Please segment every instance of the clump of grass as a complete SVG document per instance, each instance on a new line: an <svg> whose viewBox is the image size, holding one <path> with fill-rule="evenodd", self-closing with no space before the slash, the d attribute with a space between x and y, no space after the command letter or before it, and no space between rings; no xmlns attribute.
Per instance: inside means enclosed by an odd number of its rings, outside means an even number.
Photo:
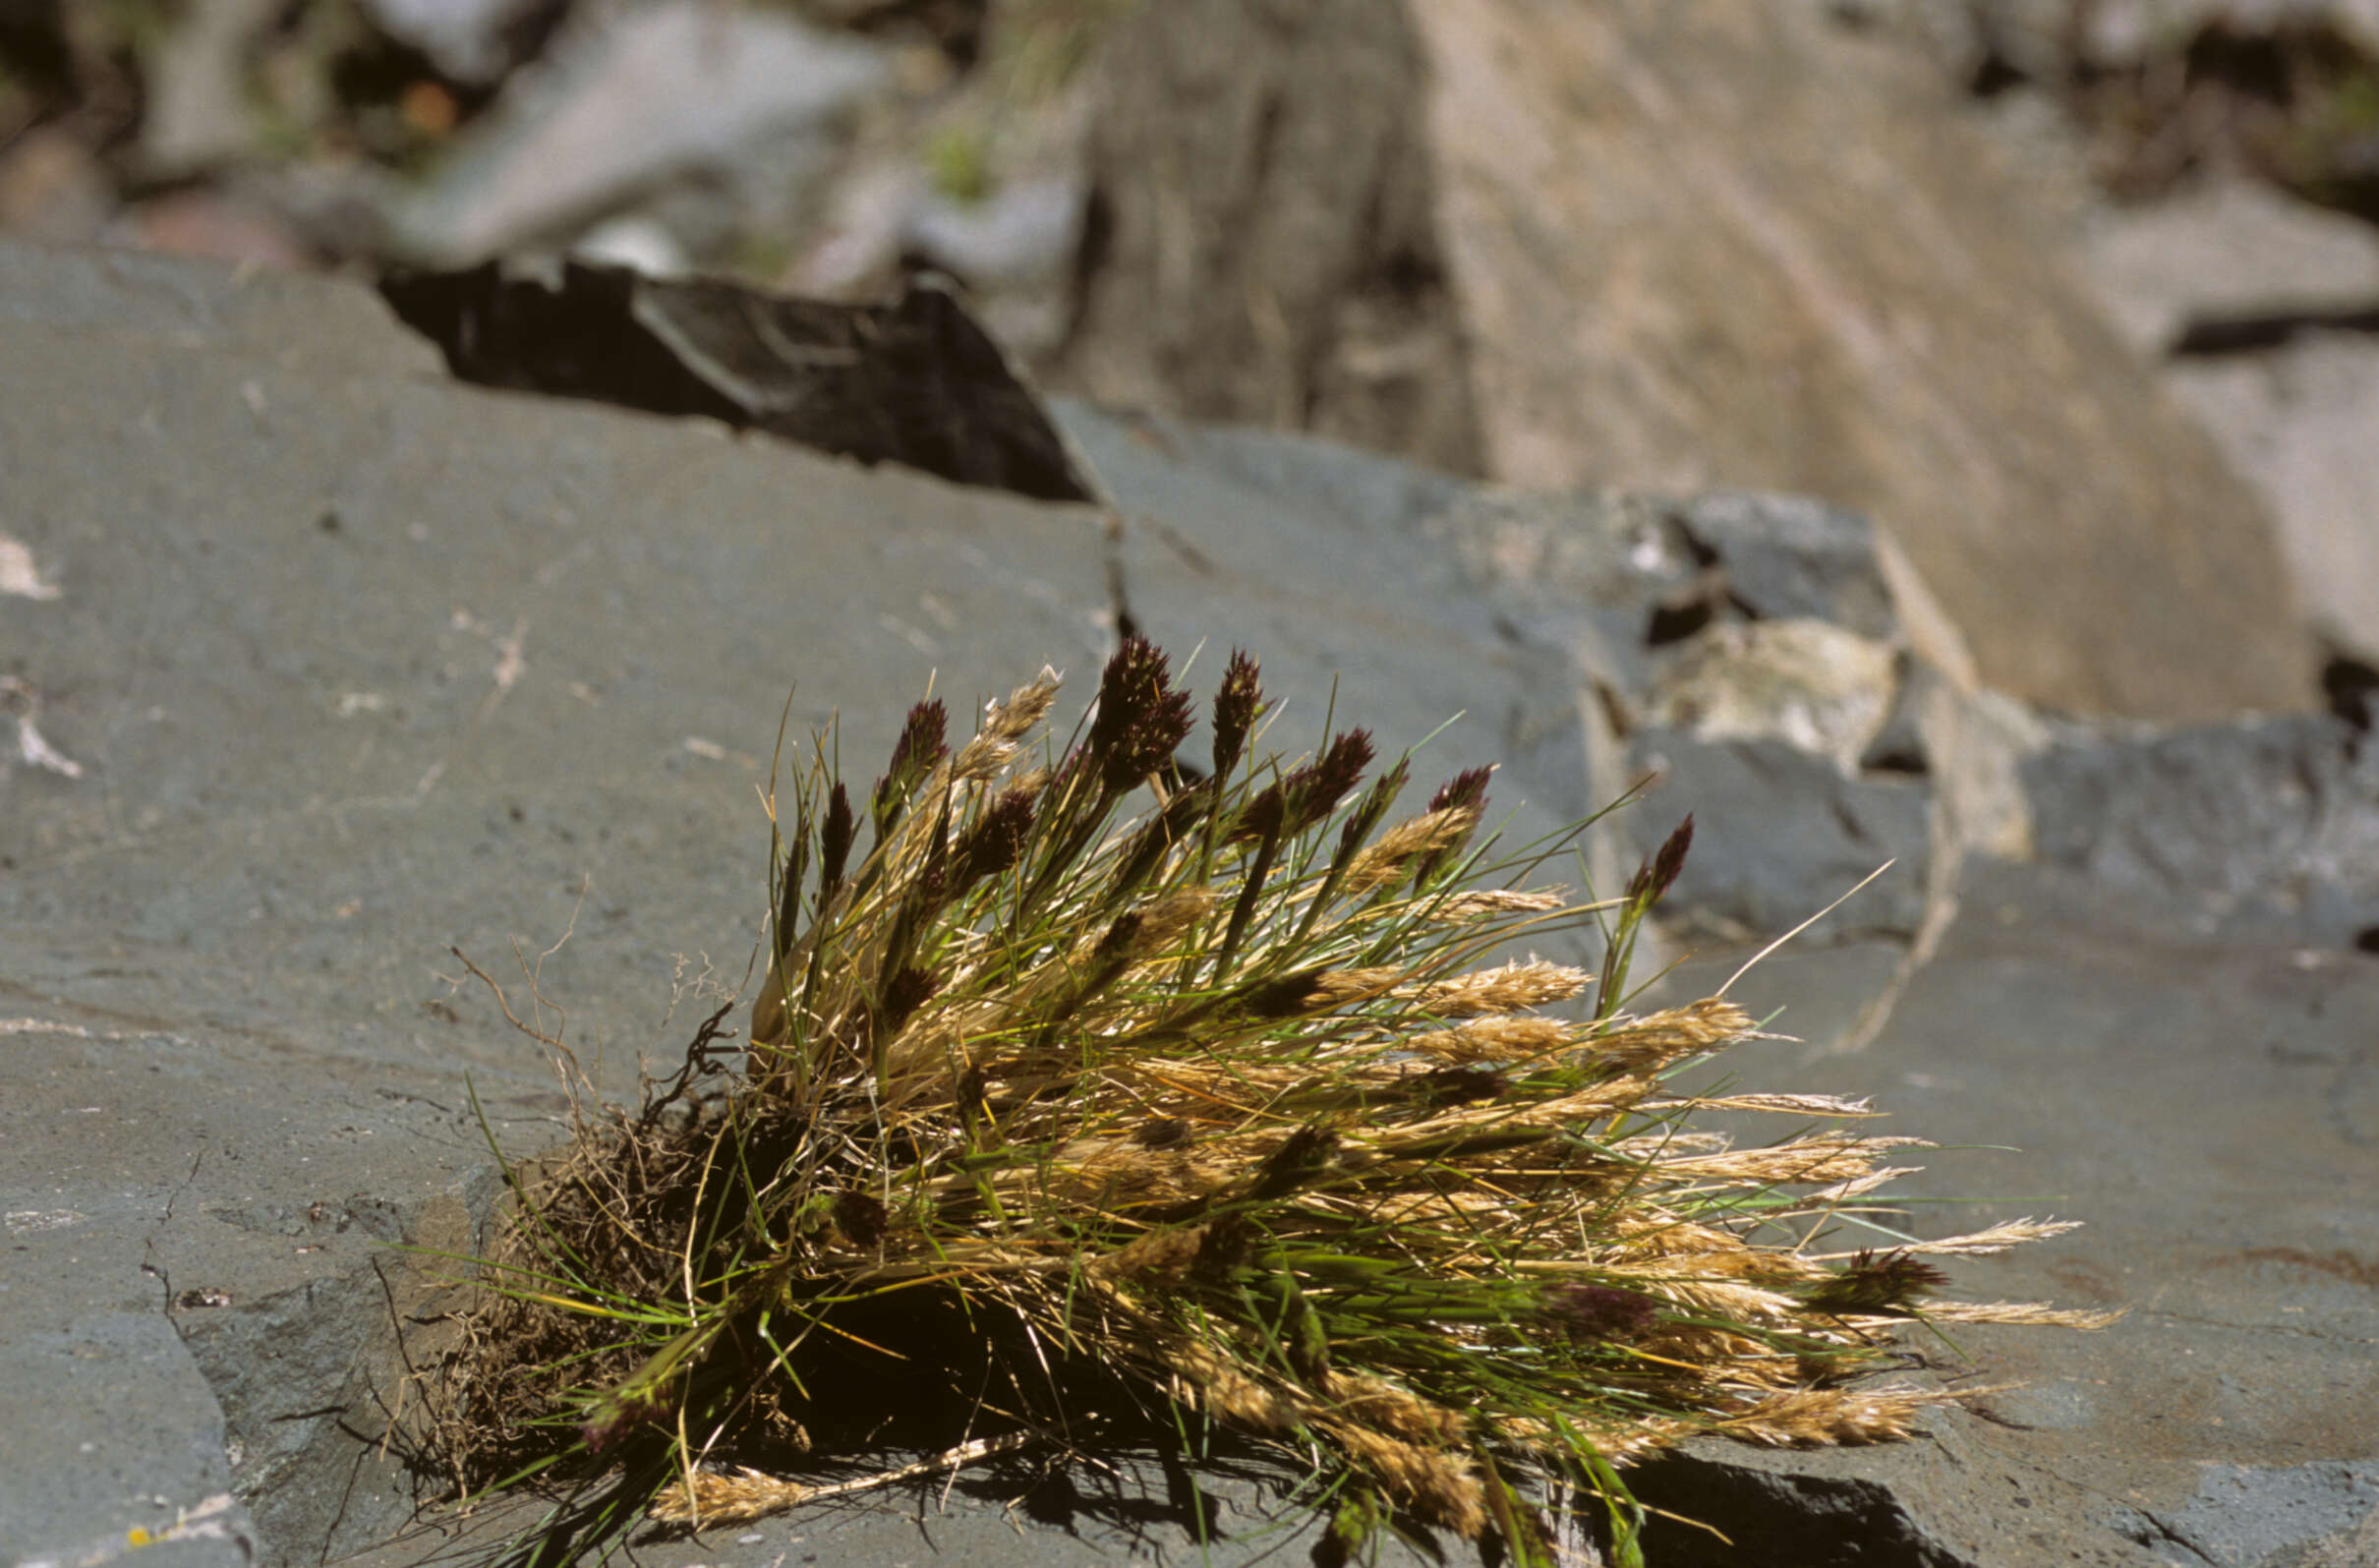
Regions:
<svg viewBox="0 0 2379 1568"><path fill-rule="evenodd" d="M588 1121L575 1149L540 1178L515 1170L520 1218L449 1384L449 1456L467 1485L547 1469L587 1488L571 1529L733 1522L838 1489L779 1478L802 1462L889 1447L945 1448L947 1464L1023 1443L1086 1443L1126 1425L1229 1429L1313 1468L1335 1549L1355 1554L1402 1523L1498 1541L1514 1561L1550 1560L1545 1485L1586 1487L1624 1561L1637 1518L1619 1470L1696 1432L1777 1445L1899 1438L1944 1392L1872 1379L1900 1363L1890 1335L1910 1323L2098 1321L2035 1306L1944 1302L1938 1257L1992 1251L2069 1228L2033 1220L1892 1249L1821 1250L1829 1228L1870 1210L1912 1139L1848 1131L1871 1107L1818 1095L1682 1090L1678 1072L1757 1033L1726 997L1633 1013L1627 976L1638 933L1686 861L1690 818L1612 900L1579 900L1536 878L1572 849L1584 825L1510 856L1483 842L1490 772L1461 772L1414 806L1407 760L1376 770L1369 736L1348 729L1294 765L1250 750L1265 709L1257 666L1235 653L1212 701L1202 774L1176 761L1194 717L1162 653L1135 637L1107 664L1094 708L1062 748L1041 738L1059 687L1048 671L997 703L954 749L940 702L915 707L882 775L858 795L818 763L777 802L769 962L741 1058L723 1092L694 1093L720 1048L724 1010L643 1109ZM1767 1146L1740 1146L1692 1123L1713 1111L1774 1113L1800 1130ZM1600 972L1510 952L1570 933L1600 937Z"/></svg>

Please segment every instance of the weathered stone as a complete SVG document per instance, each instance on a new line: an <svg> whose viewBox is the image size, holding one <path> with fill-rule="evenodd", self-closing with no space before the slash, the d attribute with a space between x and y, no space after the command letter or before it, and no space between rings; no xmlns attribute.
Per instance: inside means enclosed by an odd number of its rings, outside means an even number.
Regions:
<svg viewBox="0 0 2379 1568"><path fill-rule="evenodd" d="M1054 501L1094 498L1034 394L1018 380L1003 351L948 288L921 281L885 306L852 305L779 295L719 278L650 278L629 267L572 261L557 265L490 263L453 272L398 272L383 278L380 290L402 319L438 344L454 374L476 382L598 400L658 413L705 415L738 428L757 428L826 453L900 464L957 481Z"/></svg>
<svg viewBox="0 0 2379 1568"><path fill-rule="evenodd" d="M1665 503L1497 494L1506 534L1460 532L1463 494L1442 477L1288 438L1064 412L1119 496L1124 522L829 460L712 427L459 387L351 285L0 248L0 354L52 395L0 403L5 526L48 595L0 596L0 669L39 699L40 733L80 775L13 758L0 785L0 1203L12 1264L0 1277L0 1404L49 1418L0 1423L0 1540L71 1559L236 1485L267 1568L364 1549L371 1568L422 1561L444 1539L445 1514L397 1545L415 1481L369 1440L402 1374L389 1318L425 1304L391 1235L451 1248L484 1223L490 1167L477 1108L515 1151L558 1137L570 1110L545 1059L447 952L484 961L521 1006L541 992L602 1087L628 1092L640 1052L666 1062L752 949L767 833L754 798L788 683L796 736L842 705L844 756L873 756L931 670L957 706L1048 659L1088 669L1130 608L1170 638L1251 639L1315 729L1334 668L1391 750L1459 702L1495 727L1448 764L1503 753L1496 798L1554 816L1593 796L1595 696L1569 661L1609 622L1647 678L1711 628L1648 646L1653 606L1709 572ZM2103 1335L1959 1331L1977 1382L2025 1384L1914 1443L1800 1456L1697 1446L1692 1465L1638 1474L1650 1496L1761 1540L1754 1501L1805 1561L2145 1568L2181 1540L2212 1562L2351 1562L2368 1541L2372 1214L2358 1185L2379 1128L2379 965L2271 923L2217 944L2158 922L2174 887L1965 856L1946 938L1784 951L1741 978L1732 994L1785 1034L1720 1064L1744 1086L1877 1095L1902 1132L1955 1145L2023 1144L2023 1160L1942 1152L1917 1196L2058 1195L1923 1208L1894 1224L1928 1236L2047 1209L2094 1223L2080 1238L1957 1266L1958 1292L2135 1308ZM1088 1565L1137 1550L1245 1562L1304 1550L1313 1524L1273 1531L1281 1474L1228 1460L1196 1478L1132 1454L1046 1477L1035 1458L724 1535L638 1546L654 1565L910 1559L920 1535L969 1561ZM1870 836L1914 835L1966 766L1930 710L1946 691L2006 759L2049 742L2091 787L2101 830L2165 788L2163 738L2027 726L1921 672L1903 688L1927 768L1859 775L1772 739L1712 747L1644 729L1682 759L1661 809L1701 788L1741 803L1732 845L1706 824L1689 867L1827 847L1876 798ZM2211 835L2243 789L2312 767L2330 791L2251 819L2248 848L2280 860L2350 802L2322 730L2183 736L2178 818ZM161 1568L240 1562L230 1539L150 1548ZM1826 554L1783 582L1835 582L1854 604L1869 574ZM1515 547L1522 579L1480 574L1480 539ZM1674 985L1715 984L1742 955L1717 953ZM1886 1245L1848 1218L1829 1246ZM1712 625L1765 624L1730 603ZM497 1506L471 1529L528 1524Z"/></svg>
<svg viewBox="0 0 2379 1568"><path fill-rule="evenodd" d="M1173 0L1137 9L1103 48L1105 105L1092 141L1092 213L1076 320L1069 345L1045 367L1051 386L1108 402L1330 436L1457 472L1477 472L1480 451L1432 205L1429 150L1413 108L1425 81L1421 50L1403 7L1366 0Z"/></svg>
<svg viewBox="0 0 2379 1568"><path fill-rule="evenodd" d="M551 46L541 70L511 78L499 105L476 122L435 180L397 213L394 251L425 265L471 265L508 249L553 238L665 187L686 196L703 178L744 185L743 220L783 207L806 183L821 176L841 118L890 85L886 51L854 36L827 31L779 12L672 1L618 10L588 7Z"/></svg>
<svg viewBox="0 0 2379 1568"><path fill-rule="evenodd" d="M403 1469L356 1445L402 1375L375 1264L404 1274L365 1222L282 1236L258 1211L417 1215L468 1189L488 1157L471 1093L515 1147L558 1137L567 1109L550 1070L447 951L458 946L529 1002L516 938L607 1093L632 1093L637 1058L677 1050L712 989L740 979L762 907L767 830L756 796L789 689L794 759L841 706L844 756L876 756L933 672L959 708L1052 662L1095 668L1106 598L1096 519L678 422L457 387L368 294L318 279L233 275L148 257L58 257L13 245L0 251L0 356L44 394L0 407L7 520L55 597L0 597L0 668L40 698L40 734L80 775L0 757L0 942L8 987L0 1211L68 1217L21 1238L0 1316L0 1405L37 1398L74 1421L0 1430L0 1541L64 1554L156 1518L150 1495L187 1507L235 1480L272 1563L314 1562L384 1538L413 1508ZM125 1389L51 1372L118 1313L161 1324L168 1292L191 1297L175 1361Z"/></svg>
<svg viewBox="0 0 2379 1568"><path fill-rule="evenodd" d="M2368 225L2235 177L2098 215L2076 248L2084 274L2179 401L2197 415L2235 470L2257 490L2274 517L2305 618L2330 647L2368 664L2379 663L2379 534L2365 525L2365 498L2379 492L2379 237Z"/></svg>
<svg viewBox="0 0 2379 1568"><path fill-rule="evenodd" d="M2210 180L2152 203L2113 207L2094 216L2075 244L2083 277L2134 349L2161 358L2199 321L2294 315L2311 317L2379 300L2379 238L2369 226L2242 178Z"/></svg>
<svg viewBox="0 0 2379 1568"><path fill-rule="evenodd" d="M1673 917L1698 938L1736 942L1772 939L1818 913L1891 861L1891 868L1828 919L1812 940L1825 944L1877 933L1912 939L1924 919L1931 810L1930 791L1908 779L1847 779L1829 760L1781 739L1702 740L1686 733L1649 726L1632 737L1630 759L1656 779L1649 809L1670 820L1690 810L1696 819L1695 850L1673 891Z"/></svg>
<svg viewBox="0 0 2379 1568"><path fill-rule="evenodd" d="M2294 638L2287 579L2262 511L2037 244L2021 197L1999 176L1985 141L1941 111L1942 85L1892 43L1828 26L1816 8L1736 2L1681 9L1654 0L1592 9L1509 0L1455 0L1411 8L1428 48L1439 217L1490 474L1535 487L1594 485L1677 492L1721 485L1813 494L1885 521L1964 632L1985 679L2030 701L2065 709L2177 718L2306 703L2312 654Z"/></svg>
<svg viewBox="0 0 2379 1568"><path fill-rule="evenodd" d="M2129 733L2068 728L2021 764L2040 858L2083 873L2095 884L2133 895L2198 935L2244 934L2336 949L2379 945L2379 751L2366 734L2327 716L2306 715L2179 729Z"/></svg>
<svg viewBox="0 0 2379 1568"><path fill-rule="evenodd" d="M1716 627L1681 650L1654 684L1647 717L1652 725L1686 730L1702 741L1771 737L1830 761L1846 778L1855 776L1893 707L1901 680L1893 648L1814 616Z"/></svg>

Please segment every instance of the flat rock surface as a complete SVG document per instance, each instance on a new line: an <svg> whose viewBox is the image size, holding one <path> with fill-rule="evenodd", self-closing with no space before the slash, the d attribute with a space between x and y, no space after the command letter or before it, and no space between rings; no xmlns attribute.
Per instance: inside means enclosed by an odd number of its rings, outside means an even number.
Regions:
<svg viewBox="0 0 2379 1568"><path fill-rule="evenodd" d="M1970 876L1963 916L1870 1046L1845 1051L1861 966L1880 976L1892 956L1870 948L1771 958L1739 986L1745 1005L1802 1042L1737 1052L1728 1065L1748 1084L1873 1095L1891 1118L1882 1128L1942 1142L1907 1191L1945 1203L1914 1209L1910 1233L1934 1237L2028 1214L2086 1219L2074 1236L1957 1268L1961 1289L1999 1298L2129 1308L2127 1318L2095 1335L1969 1327L1930 1350L2003 1391L1938 1424L1931 1441L1887 1449L1770 1456L1706 1444L1694 1456L1723 1473L1660 1479L1658 1499L1672 1508L1719 1492L1753 1519L1785 1515L1777 1499L1856 1482L1885 1490L1858 1506L1884 1538L1898 1521L1951 1563L2357 1563L2379 1489L2379 1446L2367 1415L2379 1393L2379 1222L2365 1198L2379 1132L2379 960L2349 951L2143 939L2116 903L2073 877L1994 865ZM1687 967L1684 988L1732 970L1708 960ZM1807 1536L1811 1562L1850 1561ZM1677 1562L1714 1561L1679 1535Z"/></svg>
<svg viewBox="0 0 2379 1568"><path fill-rule="evenodd" d="M0 1424L0 1561L97 1563L227 1492L238 1500L140 1558L157 1564L467 1561L509 1517L407 1537L409 1478L372 1444L402 1380L390 1318L422 1301L435 1271L389 1243L467 1249L492 1196L482 1118L514 1150L560 1136L568 1104L545 1059L448 951L459 946L527 1013L534 981L603 1087L625 1093L742 980L764 898L764 789L788 688L796 741L839 707L858 776L930 676L958 709L1053 663L1087 675L1125 611L1211 676L1235 640L1258 650L1289 703L1276 744L1310 745L1339 670L1338 715L1403 747L1464 709L1421 770L1507 758L1496 791L1522 836L1592 803L1595 730L1566 654L1431 531L1450 482L1275 437L1208 437L1073 411L1068 425L1120 497L1120 538L1089 508L1038 505L671 421L459 387L358 288L12 248L0 252L0 351L26 394L0 402L0 527L53 596L0 595L0 1408L44 1414ZM2369 1430L2379 1234L2366 1199L2379 1127L2379 960L2275 927L2216 944L2147 923L2083 862L1968 868L1959 918L1927 965L1895 939L1780 954L1741 982L1744 1000L1804 1041L1750 1047L1729 1067L1756 1086L1877 1094L1900 1132L2027 1152L1942 1154L1919 1191L1989 1200L1915 1213L1927 1234L2029 1212L2089 1219L2075 1238L1958 1267L1960 1293L2133 1308L2105 1334L1960 1333L1956 1365L2000 1391L1915 1444L1806 1456L1712 1448L1641 1475L1649 1494L1736 1533L1741 1559L1677 1537L1654 1561L2296 1564L2367 1561L2379 1454ZM1306 1538L1252 1476L1180 1477L1123 1455L1107 1478L995 1469L638 1552L646 1563L1195 1561L1198 1495L1226 1561L1302 1559ZM1681 764L1654 802L1660 825L1701 800Z"/></svg>

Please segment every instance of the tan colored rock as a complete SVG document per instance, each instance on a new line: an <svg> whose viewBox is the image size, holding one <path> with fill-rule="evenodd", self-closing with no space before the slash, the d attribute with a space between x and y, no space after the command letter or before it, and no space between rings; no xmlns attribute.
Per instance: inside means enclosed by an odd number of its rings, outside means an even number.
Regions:
<svg viewBox="0 0 2379 1568"><path fill-rule="evenodd" d="M1440 218L1489 472L1531 486L1748 487L1812 493L1882 519L1965 634L1984 680L2050 707L2171 718L2307 704L2311 662L2265 513L2054 261L1979 136L1953 118L1922 61L1825 23L1815 9L1747 0L1621 0L1589 8L1556 0L1435 0L1413 8L1435 73L1430 118Z"/></svg>
<svg viewBox="0 0 2379 1568"><path fill-rule="evenodd" d="M1479 472L1479 448L1457 318L1447 292L1422 117L1426 66L1405 8L1373 0L1171 0L1136 8L1105 45L1102 99L1089 152L1095 190L1073 333L1038 369L1050 388L1204 420L1299 430L1400 454L1457 473Z"/></svg>
<svg viewBox="0 0 2379 1568"><path fill-rule="evenodd" d="M1934 644L1964 644L1973 661L1935 658L1964 687L1984 682L2049 708L2173 719L2309 705L2315 660L2267 513L2067 272L2026 188L1907 40L1828 23L1826 8L1756 0L1172 0L1135 11L1109 38L1092 161L1096 193L1071 336L1041 367L1048 384L1108 402L1324 435L1529 487L1664 492L1740 489L1802 493L1868 513L1897 539L1895 591L1913 587Z"/></svg>
<svg viewBox="0 0 2379 1568"><path fill-rule="evenodd" d="M1790 618L1724 625L1697 639L1656 679L1647 717L1652 724L1683 730L1702 740L1773 738L1828 759L1846 779L1859 776L1862 756L1884 724L1896 690L1895 652L1890 646L1817 618Z"/></svg>
<svg viewBox="0 0 2379 1568"><path fill-rule="evenodd" d="M2370 525L2374 496L2379 496L2379 341L2366 332L2316 324L2324 312L2350 317L2379 301L2379 234L2363 223L2250 181L2215 181L2151 205L2121 207L2101 215L2079 246L2081 268L2138 347L2157 356L2198 320L2304 315L2306 324L2251 351L2163 356L2159 377L2183 407L2193 410L2232 464L2271 508L2305 621L2332 650L2368 663L2379 662L2379 532Z"/></svg>

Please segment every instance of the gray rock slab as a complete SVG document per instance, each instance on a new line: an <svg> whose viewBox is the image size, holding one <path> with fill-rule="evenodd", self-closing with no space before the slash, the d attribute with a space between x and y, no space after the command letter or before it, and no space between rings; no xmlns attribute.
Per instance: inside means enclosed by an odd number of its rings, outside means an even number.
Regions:
<svg viewBox="0 0 2379 1568"><path fill-rule="evenodd" d="M519 1151L558 1138L570 1105L545 1057L447 952L459 946L570 1041L601 1087L623 1094L742 978L764 898L763 788L787 688L796 749L839 706L860 777L930 675L958 708L1053 662L1089 673L1121 606L1210 673L1234 639L1258 649L1287 703L1282 745L1317 739L1333 670L1348 675L1341 716L1402 748L1467 708L1422 759L1510 761L1498 796L1549 822L1593 800L1575 667L1548 609L1482 580L1440 531L1441 482L1315 449L1067 413L1120 501L1121 524L662 420L452 386L360 289L0 249L0 356L38 396L0 402L0 523L56 597L0 596L0 1406L47 1417L0 1423L0 1539L17 1563L92 1559L231 1490L224 1535L145 1549L145 1563L278 1563L469 1561L519 1517L500 1510L405 1537L415 1483L374 1441L403 1388L397 1322L435 1312L439 1267L389 1243L467 1250L493 1195L484 1130ZM1784 952L1740 982L1744 1001L1807 1042L1751 1047L1726 1066L1750 1086L1877 1094L1902 1131L1952 1145L2021 1144L2023 1157L1943 1151L1917 1195L1985 1200L1914 1210L1917 1235L2047 1211L2091 1221L2077 1237L1956 1269L1962 1292L2133 1309L2101 1335L1971 1330L1935 1358L2002 1390L1910 1445L1805 1455L1710 1448L1641 1476L1661 1505L1730 1528L1751 1557L1694 1558L1698 1535L1664 1538L1659 1561L2349 1564L2369 1555L2377 1231L2366 1195L2379 1127L2379 961L2270 926L2210 941L2153 912L2168 898L2072 865L1972 862L1940 954L1912 970L1898 941ZM1114 1477L996 1469L724 1534L638 1548L655 1565L1198 1558L1180 1481L1120 1456ZM1298 1559L1306 1543L1260 1476L1200 1477L1222 1562Z"/></svg>
<svg viewBox="0 0 2379 1568"><path fill-rule="evenodd" d="M1883 873L1831 918L1816 941L1832 943L1863 935L1910 936L1922 922L1926 904L1925 875L1931 836L1929 791L1917 782L1884 776L1845 778L1825 761L1778 739L1703 740L1681 730L1639 730L1630 754L1663 781L1653 809L1672 817L1690 811L1696 819L1696 848L1674 890L1683 925L1737 939L1781 932L1803 922L1879 871Z"/></svg>
<svg viewBox="0 0 2379 1568"><path fill-rule="evenodd" d="M1722 493L1679 499L1600 493L1547 494L1487 487L1447 494L1374 475L1349 474L1345 504L1375 494L1413 516L1441 597L1481 614L1514 645L1550 650L1554 678L1582 717L1588 774L1600 800L1648 778L1654 782L1645 807L1615 820L1597 875L1629 869L1689 811L1705 840L1666 907L1681 923L1713 933L1779 932L1805 919L1890 860L1893 868L1818 940L1835 941L1867 932L1910 936L1922 925L1934 864L1936 795L1926 744L1911 718L1888 749L1878 750L1902 692L1930 672L1916 660L1889 657L1906 639L1868 521L1801 497ZM1824 723L1793 724L1778 700L1750 734L1735 714L1711 713L1680 726L1651 722L1691 708L1678 679L1728 631L1757 632L1793 620L1822 620L1853 643L1870 639L1876 663L1902 691L1859 691L1857 678L1829 676L1815 687L1770 655L1746 655L1736 666L1753 689L1785 694L1808 709L1873 709L1875 734L1843 745L1849 761L1874 751L1879 766L1844 768L1822 752ZM1321 488L1321 471L1311 462L1295 477L1301 494Z"/></svg>
<svg viewBox="0 0 2379 1568"><path fill-rule="evenodd" d="M2368 1417L2379 1397L2379 1216L2367 1201L2379 1131L2379 960L2334 950L2210 942L2149 927L2139 912L2065 873L1980 862L1969 873L1962 917L1867 1048L1840 1049L1859 1023L1859 968L1879 981L1897 959L1889 947L1775 956L1739 983L1742 1002L1802 1041L1734 1052L1727 1069L1747 1086L1873 1095L1890 1115L1877 1130L1936 1139L1904 1229L1938 1237L2026 1215L2085 1219L2084 1231L1996 1257L1954 1261L1954 1296L2130 1309L2103 1332L1966 1327L1927 1350L1944 1370L1994 1388L1972 1416L1941 1417L1925 1440L1871 1449L1772 1454L1713 1443L1639 1474L1648 1497L1746 1538L1792 1545L1773 1560L1808 1564L2268 1564L2364 1561L2379 1437ZM1683 1530L1661 1532L1658 1563L1739 1561ZM1728 958L1692 963L1675 982L1689 992L1732 971ZM1890 1244L1844 1224L1835 1247Z"/></svg>
<svg viewBox="0 0 2379 1568"><path fill-rule="evenodd" d="M567 1104L541 1053L447 953L459 945L533 1010L526 961L590 1074L611 1094L630 1092L640 1053L663 1062L744 972L764 900L767 828L760 801L788 690L792 763L839 706L857 774L934 674L959 709L1052 663L1095 671L1107 596L1096 519L673 423L453 387L358 290L145 261L64 259L10 246L0 260L0 353L23 388L0 412L0 529L24 545L55 598L0 597L0 668L22 688L0 788L0 1070L8 1074L0 1206L11 1215L6 1407L76 1410L71 1421L0 1427L0 1539L25 1552L72 1551L199 1501L236 1473L269 1561L312 1560L378 1539L407 1508L390 1466L332 1477L305 1456L375 1421L358 1365L385 1354L384 1247L462 1195L488 1159L464 1076L499 1133L520 1148L558 1137ZM26 760L23 724L34 731L73 774ZM173 1371L125 1386L140 1356L167 1360Z"/></svg>
<svg viewBox="0 0 2379 1568"><path fill-rule="evenodd" d="M1386 460L1363 458L1315 442L1239 433L1203 433L1169 419L1108 416L1076 402L1058 409L1068 434L1097 470L1122 512L1119 569L1127 611L1160 645L1184 649L1200 642L1214 670L1236 644L1260 657L1276 717L1269 743L1299 753L1321 742L1325 727L1370 726L1387 755L1427 742L1415 761L1415 785L1428 786L1465 768L1497 761L1503 776L1490 812L1525 804L1505 839L1523 842L1594 810L1575 687L1557 647L1521 631L1495 603L1477 594L1459 563L1426 531L1454 482Z"/></svg>
<svg viewBox="0 0 2379 1568"><path fill-rule="evenodd" d="M2135 349L2150 356L2164 352L2198 319L2329 309L2360 303L2379 293L2379 243L2366 224L2343 213L2313 204L2252 178L2227 177L2192 183L2159 201L2114 205L2093 213L2074 247L2086 282Z"/></svg>
<svg viewBox="0 0 2379 1568"><path fill-rule="evenodd" d="M2043 861L2081 872L2096 887L2124 893L2198 935L2239 933L2332 949L2379 949L2379 751L2367 733L2326 715L2292 715L2167 730L2059 726L2052 741L2018 767Z"/></svg>
<svg viewBox="0 0 2379 1568"><path fill-rule="evenodd" d="M1082 1568L1113 1562L1295 1564L1305 1562L1320 1533L1315 1517L1286 1502L1297 1479L1269 1466L1215 1467L1192 1476L1143 1455L1106 1455L1099 1470L1050 1469L1028 1461L933 1476L688 1538L648 1531L631 1539L632 1561L642 1568L787 1568L794 1564L880 1564L887 1568L943 1561ZM509 1539L538 1522L536 1507L500 1500L458 1526L443 1518L336 1562L339 1568L484 1568ZM1381 1560L1399 1568L1427 1560L1411 1552L1390 1551Z"/></svg>

